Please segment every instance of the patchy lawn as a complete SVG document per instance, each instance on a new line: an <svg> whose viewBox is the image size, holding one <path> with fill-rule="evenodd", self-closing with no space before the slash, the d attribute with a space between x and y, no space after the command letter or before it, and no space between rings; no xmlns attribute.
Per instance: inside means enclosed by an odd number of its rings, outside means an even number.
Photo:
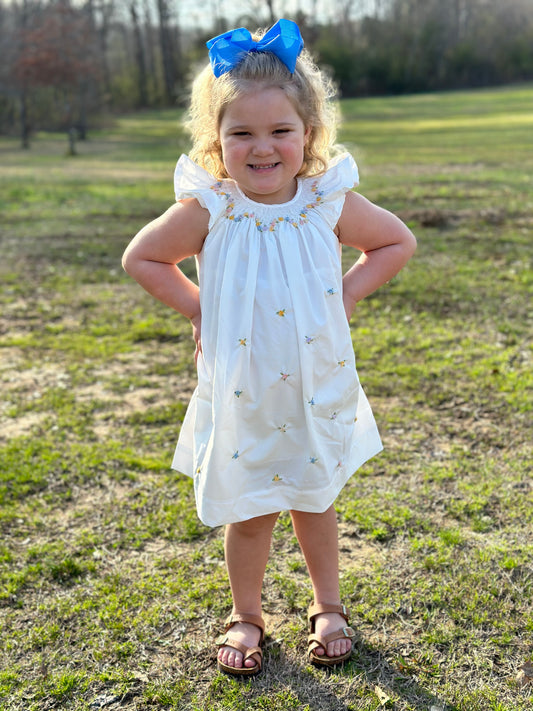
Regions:
<svg viewBox="0 0 533 711"><path fill-rule="evenodd" d="M241 684L217 673L213 641L230 606L221 529L206 529L196 519L191 482L168 469L177 435L195 380L192 339L188 322L155 302L120 270L120 256L131 235L171 203L174 160L187 146L174 111L122 117L112 129L94 135L75 158L65 158L64 138L38 135L30 152L21 152L13 141L1 138L0 319L0 710L21 711L112 709L367 711L386 708L398 711L524 711L532 705L533 564L531 239L533 224L533 87L342 102L345 123L341 137L361 165L361 192L404 217L419 237L419 250L411 263L393 282L360 305L351 323L358 367L384 439L385 451L353 476L338 500L343 595L358 633L352 662L327 675L305 663L306 609L312 596L304 564L286 514L277 523L263 600L268 633L264 674Z"/></svg>

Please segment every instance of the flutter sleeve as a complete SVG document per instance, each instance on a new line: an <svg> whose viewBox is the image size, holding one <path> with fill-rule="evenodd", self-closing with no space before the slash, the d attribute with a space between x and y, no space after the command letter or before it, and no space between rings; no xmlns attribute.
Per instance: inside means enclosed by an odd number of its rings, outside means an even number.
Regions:
<svg viewBox="0 0 533 711"><path fill-rule="evenodd" d="M174 174L174 187L176 200L187 198L196 198L202 207L206 208L210 212L209 230L215 221L224 209L225 204L218 191L214 190L218 184L217 179L204 169L195 163L187 155L182 155L179 159L176 166Z"/></svg>
<svg viewBox="0 0 533 711"><path fill-rule="evenodd" d="M330 226L334 228L338 221L343 208L346 193L359 184L359 175L357 166L355 161L351 155L347 153L343 153L332 160L325 174L319 178L318 189L322 197L322 213Z"/></svg>

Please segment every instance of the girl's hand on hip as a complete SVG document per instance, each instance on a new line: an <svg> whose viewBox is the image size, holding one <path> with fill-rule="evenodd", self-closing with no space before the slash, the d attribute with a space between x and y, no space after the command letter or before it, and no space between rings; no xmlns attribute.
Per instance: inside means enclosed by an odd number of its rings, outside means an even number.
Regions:
<svg viewBox="0 0 533 711"><path fill-rule="evenodd" d="M199 355L202 351L201 340L201 312L191 318L191 322L193 331L193 338L196 346L194 355L195 363L196 364L198 360Z"/></svg>
<svg viewBox="0 0 533 711"><path fill-rule="evenodd" d="M356 303L349 295L346 290L343 290L343 303L346 316L349 323L356 305Z"/></svg>

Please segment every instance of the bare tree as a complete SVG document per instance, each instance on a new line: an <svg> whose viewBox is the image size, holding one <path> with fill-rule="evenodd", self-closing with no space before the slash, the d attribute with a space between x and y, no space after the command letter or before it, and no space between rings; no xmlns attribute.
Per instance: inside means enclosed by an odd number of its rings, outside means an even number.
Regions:
<svg viewBox="0 0 533 711"><path fill-rule="evenodd" d="M135 48L135 54L137 67L138 79L139 105L145 108L148 104L147 78L146 65L146 61L143 40L137 12L136 0L130 0L130 11L133 27L133 32Z"/></svg>
<svg viewBox="0 0 533 711"><path fill-rule="evenodd" d="M29 148L30 133L31 129L30 125L28 103L28 88L27 81L23 78L21 78L19 89L20 115L21 143L22 148L27 149ZM30 9L27 0L23 0L19 20L19 27L17 47L17 51L18 57L21 57L24 50L24 42L23 37L29 23L29 19Z"/></svg>
<svg viewBox="0 0 533 711"><path fill-rule="evenodd" d="M115 0L88 0L88 9L92 19L93 26L97 29L97 33L99 44L99 53L102 72L104 95L110 98L112 91L112 86L111 77L112 71L109 65L109 37L113 18L115 14Z"/></svg>
<svg viewBox="0 0 533 711"><path fill-rule="evenodd" d="M151 16L152 7L149 0L143 0L144 6L144 38L147 75L150 79L151 87L153 94L157 96L160 92L160 85L155 52L156 41L155 40L156 31Z"/></svg>
<svg viewBox="0 0 533 711"><path fill-rule="evenodd" d="M91 35L91 26L88 16L84 11L71 7L66 0L62 0L56 4L47 6L41 11L26 19L20 33L20 50L14 66L14 75L20 83L22 94L26 100L28 89L41 87L53 89L56 95L62 97L62 110L64 126L69 131L69 145L71 154L75 153L74 139L75 135L74 127L79 121L80 112L85 110L84 101L88 81L98 78L99 70L96 48L96 37ZM23 122L23 146L26 135L27 106L26 101L20 116Z"/></svg>
<svg viewBox="0 0 533 711"><path fill-rule="evenodd" d="M163 69L163 74L166 96L168 103L173 101L175 90L175 80L176 72L174 52L174 47L172 35L172 30L169 5L167 0L157 0L157 6L159 18L159 35Z"/></svg>

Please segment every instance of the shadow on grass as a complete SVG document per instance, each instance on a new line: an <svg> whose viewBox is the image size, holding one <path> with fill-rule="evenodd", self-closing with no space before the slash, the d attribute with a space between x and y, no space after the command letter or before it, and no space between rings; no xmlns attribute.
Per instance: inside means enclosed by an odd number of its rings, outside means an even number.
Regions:
<svg viewBox="0 0 533 711"><path fill-rule="evenodd" d="M263 672L249 681L241 677L231 677L216 671L216 660L214 652L209 662L209 670L213 672L214 677L207 696L202 699L202 711L208 711L225 698L227 693L238 692L238 700L233 696L234 708L250 710L256 709L307 708L311 711L354 711L358 709L393 708L399 711L427 711L433 708L445 711L455 711L456 707L448 704L431 693L411 677L401 673L393 666L387 662L383 651L379 651L359 639L355 643L352 659L342 667L331 669L316 668L306 663L305 649L299 649L287 654L279 642L266 639Z"/></svg>

